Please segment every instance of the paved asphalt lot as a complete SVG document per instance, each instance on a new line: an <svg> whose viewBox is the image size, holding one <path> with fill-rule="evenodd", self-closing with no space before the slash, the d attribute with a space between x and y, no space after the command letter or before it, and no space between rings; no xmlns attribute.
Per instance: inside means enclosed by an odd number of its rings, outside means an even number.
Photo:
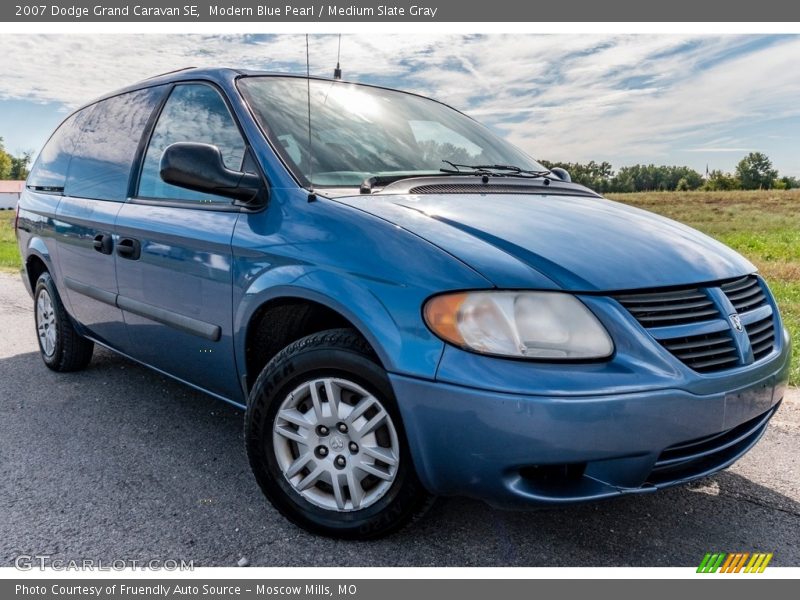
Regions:
<svg viewBox="0 0 800 600"><path fill-rule="evenodd" d="M698 564L705 551L774 551L773 565L800 566L800 395L795 391L786 401L759 445L731 469L690 487L565 509L520 513L499 511L467 499L441 500L422 521L389 538L371 543L340 542L314 537L287 523L263 498L250 472L242 445L242 412L103 350L97 350L87 371L60 376L47 370L37 353L30 299L16 276L0 275L0 566L10 566L19 554L46 554L65 559L193 559L196 566L234 566L243 556L254 566L685 566Z"/></svg>

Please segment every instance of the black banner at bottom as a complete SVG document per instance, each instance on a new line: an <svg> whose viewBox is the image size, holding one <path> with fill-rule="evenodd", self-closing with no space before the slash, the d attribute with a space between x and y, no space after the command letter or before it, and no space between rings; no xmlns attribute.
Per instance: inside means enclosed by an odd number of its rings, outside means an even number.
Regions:
<svg viewBox="0 0 800 600"><path fill-rule="evenodd" d="M515 579L492 580L422 579L305 579L286 580L234 579L207 580L191 579L176 580L144 579L120 580L109 579L81 580L66 578L62 580L50 579L0 580L0 598L22 600L173 600L203 598L211 600L262 600L273 598L300 600L318 600L330 598L338 600L418 600L423 598L452 599L482 599L495 600L570 597L601 597L606 593L621 597L673 600L686 597L688 593L724 594L725 600L752 599L756 593L780 593L795 582L771 578L699 575L695 578L661 580L643 579L616 580L608 579L593 580Z"/></svg>

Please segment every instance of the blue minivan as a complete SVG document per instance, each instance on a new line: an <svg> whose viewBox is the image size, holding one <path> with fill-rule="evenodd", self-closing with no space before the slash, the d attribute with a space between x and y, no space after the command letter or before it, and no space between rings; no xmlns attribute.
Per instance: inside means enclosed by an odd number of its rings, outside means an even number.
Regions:
<svg viewBox="0 0 800 600"><path fill-rule="evenodd" d="M708 475L731 465L757 442L784 397L791 348L773 297L751 263L727 247L679 223L604 199L559 169L549 170L465 115L441 103L414 94L342 81L225 69L190 69L156 77L105 96L68 116L41 150L19 204L16 228L43 361L56 372L85 368L97 343L245 410L246 450L257 482L274 506L291 521L321 535L363 539L388 534L422 513L435 495L465 495L508 507L562 504L648 492Z"/></svg>

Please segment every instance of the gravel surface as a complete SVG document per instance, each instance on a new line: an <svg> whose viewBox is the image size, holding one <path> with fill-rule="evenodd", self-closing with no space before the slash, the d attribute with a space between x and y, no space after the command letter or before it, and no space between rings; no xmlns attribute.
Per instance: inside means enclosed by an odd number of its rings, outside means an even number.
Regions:
<svg viewBox="0 0 800 600"><path fill-rule="evenodd" d="M90 366L83 372L59 375L46 369L37 352L30 299L17 276L0 274L0 566L10 566L19 554L45 554L64 559L192 559L196 566L363 566L696 566L706 551L774 551L772 565L800 566L800 442L800 393L792 389L759 445L729 470L688 487L564 509L530 512L503 512L469 499L441 499L424 520L389 538L369 543L340 542L312 536L286 522L263 498L250 472L243 448L241 411L99 348Z"/></svg>

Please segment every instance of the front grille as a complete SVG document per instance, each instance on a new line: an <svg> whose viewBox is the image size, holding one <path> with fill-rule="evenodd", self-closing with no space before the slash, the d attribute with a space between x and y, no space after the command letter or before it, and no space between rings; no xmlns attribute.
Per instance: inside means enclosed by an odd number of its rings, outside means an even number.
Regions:
<svg viewBox="0 0 800 600"><path fill-rule="evenodd" d="M766 358L772 352L775 342L774 320L769 305L766 289L758 277L752 275L714 285L621 294L614 296L658 342L683 363L697 372L711 373L732 368L742 364L737 339L731 327L730 308L724 300L722 294L730 301L739 318L743 321L755 361Z"/></svg>
<svg viewBox="0 0 800 600"><path fill-rule="evenodd" d="M723 284L720 286L722 290L731 302L738 313L746 312L768 304L766 296L758 280L755 276L747 276L747 277Z"/></svg>
<svg viewBox="0 0 800 600"><path fill-rule="evenodd" d="M719 310L705 292L698 288L689 288L685 290L616 296L617 300L627 308L644 327L656 327L708 321L719 316Z"/></svg>
<svg viewBox="0 0 800 600"><path fill-rule="evenodd" d="M750 341L755 361L765 357L771 353L774 345L774 326L772 314L770 316L746 326L746 328Z"/></svg>
<svg viewBox="0 0 800 600"><path fill-rule="evenodd" d="M718 333L697 335L671 339L660 341L662 345L686 365L698 372L712 372L735 366L739 361L736 345L729 332L724 331Z"/></svg>
<svg viewBox="0 0 800 600"><path fill-rule="evenodd" d="M767 426L769 420L777 409L777 405L766 412L736 427L718 433L671 446L664 450L659 456L648 478L648 483L658 485L703 475L708 472L724 467L746 451L760 438Z"/></svg>

